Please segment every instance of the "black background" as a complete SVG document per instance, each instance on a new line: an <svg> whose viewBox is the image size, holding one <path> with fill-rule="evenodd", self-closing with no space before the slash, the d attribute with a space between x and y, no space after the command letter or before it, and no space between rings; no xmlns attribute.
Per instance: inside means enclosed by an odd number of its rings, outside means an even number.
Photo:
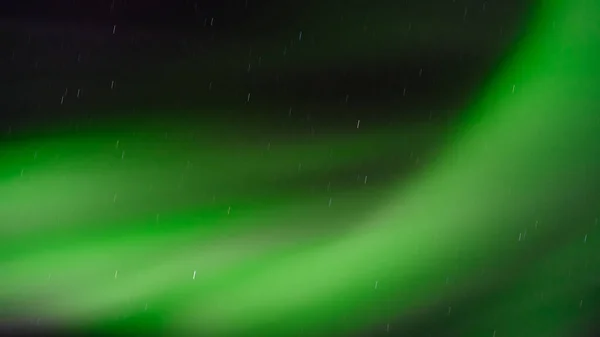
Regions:
<svg viewBox="0 0 600 337"><path fill-rule="evenodd" d="M3 130L65 122L94 114L137 117L140 111L170 110L172 114L188 114L190 109L217 118L226 110L236 110L238 114L258 114L257 119L266 122L286 117L290 106L321 130L342 128L360 118L370 125L380 125L399 120L444 122L456 118L474 99L526 31L524 20L529 13L529 5L519 1L444 1L436 0L395 2L385 1L240 1L77 0L42 1L38 0L2 1L0 70L6 79L0 97L4 109ZM426 31L437 23L430 15L441 17L460 43L454 43L454 38L421 40L415 27L413 43L399 52L404 43L389 32L411 24ZM300 30L306 31L303 44L293 44ZM86 100L73 100L74 94L80 87ZM399 14L383 16L389 6ZM246 95L252 91L252 105L246 104ZM462 15L463 8L471 11L466 20ZM113 79L117 84L117 90L109 90ZM480 31L489 32L483 37L477 37ZM371 56L353 58L356 53ZM261 66L257 61L259 54L263 57ZM253 67L250 72L245 71L248 63ZM111 34L115 24L118 33Z"/></svg>

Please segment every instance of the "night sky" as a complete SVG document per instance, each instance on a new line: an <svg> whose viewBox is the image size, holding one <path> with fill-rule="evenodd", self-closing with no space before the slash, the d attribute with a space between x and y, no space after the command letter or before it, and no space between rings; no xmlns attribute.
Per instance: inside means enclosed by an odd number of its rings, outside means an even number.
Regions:
<svg viewBox="0 0 600 337"><path fill-rule="evenodd" d="M591 60L600 53L599 7L590 1L448 0L308 0L304 1L214 0L11 0L0 2L0 280L0 332L118 335L271 336L468 336L499 337L592 336L599 296L600 138L598 67Z"/></svg>
<svg viewBox="0 0 600 337"><path fill-rule="evenodd" d="M289 107L295 108L297 117L311 113L314 117L310 124L326 123L332 127L350 123L359 115L367 124L386 123L405 118L424 121L434 118L443 121L457 117L457 112L473 100L478 88L486 82L523 34L529 8L520 1L408 1L371 4L361 1L305 1L301 2L251 1L113 1L9 1L2 4L11 15L2 22L4 47L2 67L11 83L3 98L18 115L19 120L31 119L33 123L50 118L45 111L55 104L61 118L70 119L90 105L103 109L103 114L118 110L119 115L135 115L133 109L162 108L177 110L212 107L235 109L246 115L259 106L269 106L257 118L270 120L285 119ZM374 106L390 112L367 112ZM85 101L74 100L78 89ZM247 93L251 93L251 105L247 105ZM111 91L112 80L117 84Z"/></svg>

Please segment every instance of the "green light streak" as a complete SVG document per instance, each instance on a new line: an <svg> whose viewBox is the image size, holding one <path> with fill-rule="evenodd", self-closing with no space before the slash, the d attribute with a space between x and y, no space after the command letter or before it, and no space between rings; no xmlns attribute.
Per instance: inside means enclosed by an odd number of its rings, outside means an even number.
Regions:
<svg viewBox="0 0 600 337"><path fill-rule="evenodd" d="M166 140L150 133L139 136L104 134L91 138L66 136L9 146L2 149L0 194L11 196L0 204L2 243L0 263L0 300L6 302L5 313L41 316L61 325L104 323L127 314L142 318L129 324L136 328L161 329L176 333L192 331L217 335L291 335L314 332L342 333L374 325L384 327L392 316L411 320L434 307L443 317L455 314L461 308L451 306L468 292L482 292L494 285L507 283L507 296L495 302L490 310L473 315L473 325L449 327L470 335L509 336L563 336L578 328L589 313L577 298L593 289L600 264L597 245L592 245L598 232L596 206L580 202L600 183L593 173L600 171L600 125L595 78L600 72L598 3L584 0L546 2L530 36L474 106L460 133L437 161L375 205L367 192L334 194L335 207L357 210L339 218L328 204L329 194L306 192L283 195L275 190L256 199L243 192L252 181L288 180L300 171L317 173L363 162L390 151L390 145L373 152L373 147L400 139L386 133L352 141L330 138L300 145L284 144L268 153L249 146L232 155L221 152L226 149L239 148L239 144L226 144L221 147L181 148L182 140ZM587 264L565 281L574 264ZM524 259L521 271L510 270L511 265ZM179 125L172 138L188 134ZM337 223L346 230L321 230ZM534 260L532 251L544 256ZM36 158L24 159L37 150ZM514 277L502 279L505 272Z"/></svg>

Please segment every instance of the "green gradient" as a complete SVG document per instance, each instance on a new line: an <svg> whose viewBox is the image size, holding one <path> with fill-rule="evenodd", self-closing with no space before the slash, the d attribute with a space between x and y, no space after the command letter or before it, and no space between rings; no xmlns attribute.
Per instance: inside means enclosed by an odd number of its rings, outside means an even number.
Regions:
<svg viewBox="0 0 600 337"><path fill-rule="evenodd" d="M214 135L206 135L184 147L188 131L180 125L170 135L142 130L142 134L97 132L96 136L65 135L3 147L0 192L5 197L0 206L2 242L0 264L0 300L6 313L33 315L65 326L95 324L111 329L110 321L127 316L128 327L183 334L191 331L211 335L303 335L342 333L373 326L384 332L393 316L409 323L423 313L439 312L440 320L460 314L460 297L485 293L488 288L502 284L507 294L482 311L471 315L472 324L446 327L470 336L568 336L581 329L590 312L581 297L594 290L599 264L597 201L583 200L599 186L594 174L600 170L600 125L595 78L600 72L599 3L585 0L547 1L531 25L532 32L478 100L453 141L440 157L391 191L375 192L360 184L330 192L324 180L317 191L274 188L256 198L250 193L301 174L318 173L371 160L395 150L389 143L410 141L388 133L357 136L320 138L298 144L273 142L273 148L240 140L216 145L210 141Z"/></svg>

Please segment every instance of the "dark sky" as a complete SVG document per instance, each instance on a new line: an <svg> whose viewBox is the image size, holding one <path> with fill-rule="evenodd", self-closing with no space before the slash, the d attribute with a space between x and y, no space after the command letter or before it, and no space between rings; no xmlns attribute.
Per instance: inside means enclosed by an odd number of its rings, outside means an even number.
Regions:
<svg viewBox="0 0 600 337"><path fill-rule="evenodd" d="M188 30L188 34L194 31L193 26L203 22L206 17L214 17L218 19L221 25L226 22L229 29L233 29L254 16L261 15L276 7L282 9L296 4L267 0L202 0L198 1L184 0L167 1L163 0L92 0L88 1L76 0L58 0L54 1L26 0L19 1L11 0L3 2L4 12L13 17L47 19L78 22L112 23L117 22L149 27L165 30Z"/></svg>
<svg viewBox="0 0 600 337"><path fill-rule="evenodd" d="M356 0L304 1L212 0L207 1L111 0L13 0L2 2L0 70L6 75L8 87L0 94L10 116L4 124L42 124L48 121L78 118L77 111L103 111L104 115L152 109L186 110L191 109L247 109L247 94L252 93L253 108L263 107L265 120L292 107L312 110L314 123L334 124L343 115L369 114L370 120L384 122L398 118L421 119L435 117L441 120L450 118L471 102L526 30L528 7L521 1L438 0L369 2ZM72 99L78 90L84 99Z"/></svg>

